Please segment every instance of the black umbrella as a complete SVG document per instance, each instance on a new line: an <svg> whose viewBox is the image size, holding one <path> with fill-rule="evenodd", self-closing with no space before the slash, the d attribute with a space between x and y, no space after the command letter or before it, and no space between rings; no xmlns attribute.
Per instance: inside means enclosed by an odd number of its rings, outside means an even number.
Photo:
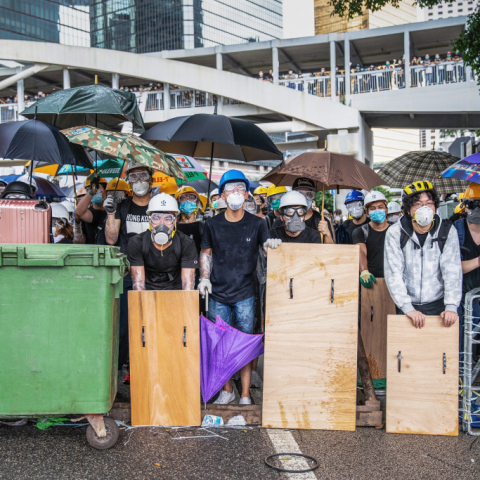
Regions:
<svg viewBox="0 0 480 480"><path fill-rule="evenodd" d="M261 129L251 122L221 115L213 114L199 114L174 118L158 124L147 131L141 137L149 141L158 148L172 153L210 159L210 173L209 177L211 180L213 158L232 160L250 161L267 160L283 160L283 155L277 148L271 139ZM208 186L207 195L211 192Z"/></svg>
<svg viewBox="0 0 480 480"><path fill-rule="evenodd" d="M215 182L211 181L208 179L199 179L201 180L196 180L189 182L180 184L179 187L188 186L192 187L193 188L199 193L204 194L208 196L209 184L211 188L218 188L218 186Z"/></svg>

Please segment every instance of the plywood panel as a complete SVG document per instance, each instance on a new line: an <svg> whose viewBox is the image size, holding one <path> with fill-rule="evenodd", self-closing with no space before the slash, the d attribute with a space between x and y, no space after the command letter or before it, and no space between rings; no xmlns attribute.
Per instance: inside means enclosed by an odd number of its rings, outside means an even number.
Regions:
<svg viewBox="0 0 480 480"><path fill-rule="evenodd" d="M200 425L200 372L199 349L199 307L197 291L137 291L129 293L129 337L132 415L132 425L156 425L175 426ZM186 347L183 339L186 327ZM145 347L142 340L142 328L144 333Z"/></svg>
<svg viewBox="0 0 480 480"><path fill-rule="evenodd" d="M396 312L394 303L383 278L377 278L377 283L374 283L372 288L361 287L361 333L371 373L373 379L386 378L386 354L387 332L387 316Z"/></svg>
<svg viewBox="0 0 480 480"><path fill-rule="evenodd" d="M336 430L355 430L356 405L356 375L358 316L358 267L359 249L357 245L349 246L298 244L283 243L278 249L268 251L264 388L262 425L269 428L321 429ZM292 278L293 298L290 298L290 282ZM334 283L333 303L331 299L333 279Z"/></svg>
<svg viewBox="0 0 480 480"><path fill-rule="evenodd" d="M459 338L458 321L450 328L445 327L440 317L427 316L424 328L415 330L410 319L405 316L388 315L387 351L387 391L386 430L390 433L401 433L443 435L458 435L458 344ZM444 352L446 356L446 370L443 374L443 356ZM398 372L398 355L401 351L401 368Z"/></svg>

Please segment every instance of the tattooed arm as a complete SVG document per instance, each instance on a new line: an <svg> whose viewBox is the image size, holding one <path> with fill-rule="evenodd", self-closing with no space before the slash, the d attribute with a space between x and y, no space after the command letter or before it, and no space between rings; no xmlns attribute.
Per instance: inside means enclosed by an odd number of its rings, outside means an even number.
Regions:
<svg viewBox="0 0 480 480"><path fill-rule="evenodd" d="M109 214L107 217L107 221L105 227L105 236L106 240L109 245L113 245L117 242L120 226L121 221L119 219L115 219L115 215Z"/></svg>
<svg viewBox="0 0 480 480"><path fill-rule="evenodd" d="M132 266L131 269L131 273L133 284L133 290L138 291L144 291L145 289L145 270L143 266L137 267ZM183 279L183 272L182 274L182 281Z"/></svg>
<svg viewBox="0 0 480 480"><path fill-rule="evenodd" d="M189 268L182 268L181 273L182 286L182 290L194 290L195 273L195 269Z"/></svg>
<svg viewBox="0 0 480 480"><path fill-rule="evenodd" d="M204 278L208 279L210 278L211 270L212 272L213 261L211 253L211 249L202 249L200 255L200 279Z"/></svg>

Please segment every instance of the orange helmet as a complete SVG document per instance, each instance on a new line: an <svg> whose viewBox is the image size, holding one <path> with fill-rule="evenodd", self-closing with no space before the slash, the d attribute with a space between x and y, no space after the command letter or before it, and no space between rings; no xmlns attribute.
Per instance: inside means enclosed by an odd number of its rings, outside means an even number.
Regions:
<svg viewBox="0 0 480 480"><path fill-rule="evenodd" d="M474 199L480 199L480 184L474 183L470 183L470 184L467 188L464 193L463 199L461 200Z"/></svg>

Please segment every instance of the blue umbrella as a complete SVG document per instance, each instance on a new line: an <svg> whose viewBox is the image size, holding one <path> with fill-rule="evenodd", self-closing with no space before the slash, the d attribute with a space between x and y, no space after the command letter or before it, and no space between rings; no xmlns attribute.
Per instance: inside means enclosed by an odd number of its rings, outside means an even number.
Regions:
<svg viewBox="0 0 480 480"><path fill-rule="evenodd" d="M64 198L65 196L64 192L61 189L51 182L41 177L33 176L38 187L35 198L45 197L50 199L53 198ZM23 175L10 175L6 176L0 177L0 179L8 184L16 180Z"/></svg>

